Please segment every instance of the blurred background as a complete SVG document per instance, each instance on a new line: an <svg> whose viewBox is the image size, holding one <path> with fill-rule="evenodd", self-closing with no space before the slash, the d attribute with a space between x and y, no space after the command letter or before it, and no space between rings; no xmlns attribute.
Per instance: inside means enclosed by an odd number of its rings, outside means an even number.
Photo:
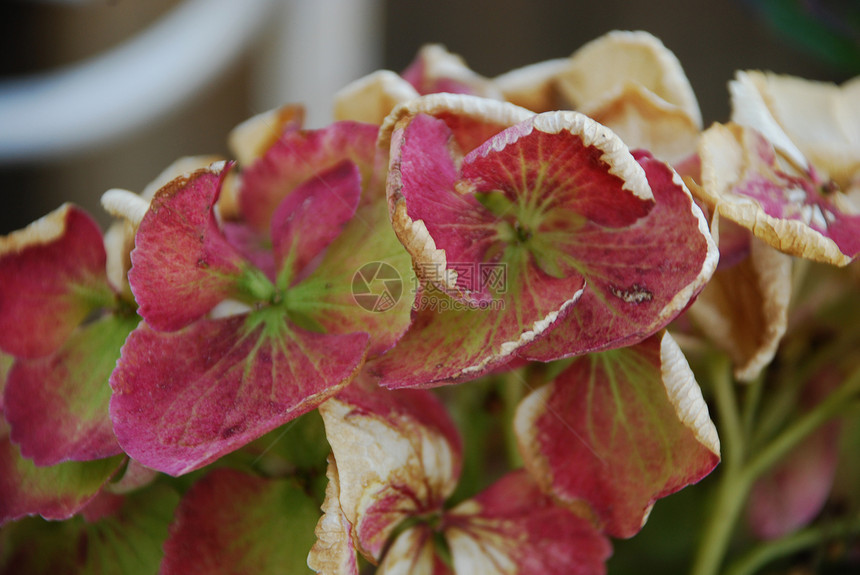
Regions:
<svg viewBox="0 0 860 575"><path fill-rule="evenodd" d="M860 3L855 0L693 0L669 2L521 0L3 0L0 13L0 235L21 227L69 200L80 203L106 225L98 200L105 190L116 187L139 191L174 159L185 155L226 152L226 136L231 128L248 117L282 103L298 101L308 104L311 128L326 123L333 93L341 86L379 67L402 71L423 43L438 42L462 56L474 71L489 77L538 61L567 56L583 44L613 29L646 30L657 36L678 56L698 97L706 125L729 117L727 83L737 69L763 69L838 83L860 73Z"/></svg>

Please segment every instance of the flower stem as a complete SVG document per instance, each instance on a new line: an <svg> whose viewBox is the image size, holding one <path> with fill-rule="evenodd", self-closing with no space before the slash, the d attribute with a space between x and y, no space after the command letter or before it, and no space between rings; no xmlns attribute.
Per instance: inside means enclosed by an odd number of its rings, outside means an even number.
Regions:
<svg viewBox="0 0 860 575"><path fill-rule="evenodd" d="M775 465L796 446L818 428L853 404L850 400L860 392L860 368L856 369L840 386L814 408L783 431L754 456L745 461L743 441L743 431L733 387L733 382L726 368L722 367L715 369L713 381L717 409L719 414L725 454L718 491L712 512L706 525L692 571L692 575L716 575L727 551L731 534L743 508L753 484L765 472ZM778 542L772 542L777 550Z"/></svg>
<svg viewBox="0 0 860 575"><path fill-rule="evenodd" d="M860 534L860 516L846 520L829 523L799 531L791 535L769 542L760 545L733 563L726 572L726 575L750 575L769 562L773 560L816 545L828 540L849 535Z"/></svg>
<svg viewBox="0 0 860 575"><path fill-rule="evenodd" d="M719 487L708 519L691 572L692 575L715 575L718 571L728 546L732 531L745 502L750 486L746 481L742 472L743 454L743 429L728 360L722 357L714 367L712 379L720 425L721 447L724 454Z"/></svg>

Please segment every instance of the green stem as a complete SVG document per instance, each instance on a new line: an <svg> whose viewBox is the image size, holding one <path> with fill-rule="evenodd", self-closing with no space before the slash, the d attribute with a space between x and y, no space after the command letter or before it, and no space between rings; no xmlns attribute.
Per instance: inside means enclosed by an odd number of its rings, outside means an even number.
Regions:
<svg viewBox="0 0 860 575"><path fill-rule="evenodd" d="M718 572L730 540L733 529L742 509L751 486L746 480L742 472L743 454L743 429L736 399L730 363L725 357L715 363L712 380L720 426L721 447L723 454L719 487L700 542L698 551L691 571L691 575L714 575Z"/></svg>
<svg viewBox="0 0 860 575"><path fill-rule="evenodd" d="M727 571L725 575L750 575L766 564L773 560L819 544L835 538L860 534L860 517L829 523L799 531L791 535L769 542L760 545L733 563Z"/></svg>
<svg viewBox="0 0 860 575"><path fill-rule="evenodd" d="M781 433L751 460L745 471L750 480L754 480L774 465L792 449L817 429L852 404L851 400L860 390L860 368L858 368L834 391L829 394L826 398Z"/></svg>

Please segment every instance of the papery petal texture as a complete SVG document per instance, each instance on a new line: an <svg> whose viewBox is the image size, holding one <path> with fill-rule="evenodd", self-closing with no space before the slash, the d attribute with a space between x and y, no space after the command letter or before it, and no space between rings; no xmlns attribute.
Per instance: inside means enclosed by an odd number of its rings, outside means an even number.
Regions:
<svg viewBox="0 0 860 575"><path fill-rule="evenodd" d="M348 383L363 365L368 342L367 334L319 334L285 324L278 312L271 317L237 315L218 320L201 320L181 331L165 333L141 324L128 339L111 380L113 391L110 410L118 440L125 451L145 465L173 475L183 474L203 466L315 407Z"/></svg>
<svg viewBox="0 0 860 575"><path fill-rule="evenodd" d="M618 537L631 537L640 530L656 500L699 480L710 472L719 461L719 440L700 391L681 351L665 331L635 346L586 356L577 360L551 383L533 392L520 403L515 419L515 428L526 467L542 488L560 500L578 509L586 506L607 534Z"/></svg>
<svg viewBox="0 0 860 575"><path fill-rule="evenodd" d="M322 507L323 515L319 518L314 533L317 539L309 553L307 561L308 567L317 573L325 575L358 575L359 571L356 551L353 545L353 526L347 519L341 507L340 498L340 480L334 456L330 454L326 474L328 482Z"/></svg>
<svg viewBox="0 0 860 575"><path fill-rule="evenodd" d="M751 230L755 236L781 251L793 255L841 266L848 265L860 251L860 217L840 191L829 189L826 182L820 180L815 171L800 172L760 133L736 124L724 125L717 124L706 130L700 142L700 155L702 159L702 189L705 201L723 216Z"/></svg>
<svg viewBox="0 0 860 575"><path fill-rule="evenodd" d="M18 357L38 357L47 355L58 349L79 324L98 308L113 303L113 294L106 277L106 255L101 233L95 221L81 209L70 204L66 204L24 229L0 238L0 319L0 348Z"/></svg>
<svg viewBox="0 0 860 575"><path fill-rule="evenodd" d="M417 390L385 391L362 379L319 407L336 462L339 477L340 504L346 518L353 527L356 548L372 561L380 561L383 550L393 531L402 520L414 516L441 511L445 499L453 492L460 472L462 448L459 437L442 404L429 392Z"/></svg>

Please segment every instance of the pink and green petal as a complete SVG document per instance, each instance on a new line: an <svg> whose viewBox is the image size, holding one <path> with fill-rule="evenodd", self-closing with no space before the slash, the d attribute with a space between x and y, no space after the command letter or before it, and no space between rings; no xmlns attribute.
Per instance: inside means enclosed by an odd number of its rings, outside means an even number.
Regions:
<svg viewBox="0 0 860 575"><path fill-rule="evenodd" d="M360 175L357 167L349 162L342 162L334 167L317 175L294 190L279 205L272 219L271 239L276 263L280 268L278 282L280 289L286 289L311 262L320 255L340 233L355 213L361 193Z"/></svg>
<svg viewBox="0 0 860 575"><path fill-rule="evenodd" d="M285 133L255 162L244 168L239 201L242 216L250 226L262 232L269 231L276 210L281 203L294 189L345 160L349 160L358 167L361 177L363 195L373 195L380 169L376 146L378 126L353 122L339 122L319 130L296 130Z"/></svg>
<svg viewBox="0 0 860 575"><path fill-rule="evenodd" d="M368 365L368 371L380 380L381 385L392 389L401 388L430 387L474 379L505 365L517 358L515 352L537 338L572 306L582 294L584 283L580 276L558 279L547 275L529 263L528 256L520 251L513 251L510 259L496 264L491 281L507 282L507 291L485 306L469 305L449 297L439 290L421 289L417 295L412 325L393 349Z"/></svg>
<svg viewBox="0 0 860 575"><path fill-rule="evenodd" d="M308 317L328 333L366 332L370 334L369 358L377 356L394 346L411 324L411 311L415 296L416 279L410 256L398 240L389 222L387 206L379 201L374 203L360 206L341 234L332 243L322 259L310 275L291 288L288 295L291 307Z"/></svg>
<svg viewBox="0 0 860 575"><path fill-rule="evenodd" d="M31 460L22 457L17 447L11 443L6 423L0 419L0 524L29 515L38 515L51 520L60 520L69 518L90 502L122 464L123 458L119 456L87 462L67 462L48 467L36 467Z"/></svg>
<svg viewBox="0 0 860 575"><path fill-rule="evenodd" d="M461 467L462 448L459 437L441 402L428 392L417 390L389 391L377 388L363 377L336 397L319 406L337 466L340 506L346 519L353 528L356 548L372 562L377 563L395 528L405 519L441 511L444 501L454 491Z"/></svg>
<svg viewBox="0 0 860 575"><path fill-rule="evenodd" d="M241 573L251 573L260 575L305 572L308 552L313 544L313 528L318 516L318 506L294 481L262 478L231 469L216 469L193 485L179 504L164 547L164 557L159 574L214 575Z"/></svg>
<svg viewBox="0 0 860 575"><path fill-rule="evenodd" d="M247 316L239 315L217 320L202 320L178 332L158 332L143 323L129 336L111 380L113 391L110 412L119 443L129 455L148 467L174 475L184 474L212 462L315 407L348 383L362 366L368 343L367 333L334 335L309 332L287 323L278 310L262 310Z"/></svg>
<svg viewBox="0 0 860 575"><path fill-rule="evenodd" d="M603 575L606 571L605 562L611 554L611 543L586 519L576 515L546 495L526 472L519 470L505 476L473 499L467 500L445 514L442 527L450 548L455 573L489 573L565 575Z"/></svg>
<svg viewBox="0 0 860 575"><path fill-rule="evenodd" d="M711 277L716 267L719 254L700 209L695 204L689 192L670 167L641 151L634 156L644 169L657 204L647 216L626 227L616 228L588 225L575 235L559 238L560 247L575 260L588 285L580 301L540 339L520 352L521 356L534 360L546 361L633 344L644 339L662 328L683 311Z"/></svg>
<svg viewBox="0 0 860 575"><path fill-rule="evenodd" d="M860 216L840 190L821 180L812 166L805 170L793 165L786 154L754 130L735 124L724 125L716 124L703 133L699 149L702 160L702 190L705 200L723 216L749 229L760 239L784 253L840 266L846 266L860 254Z"/></svg>
<svg viewBox="0 0 860 575"><path fill-rule="evenodd" d="M0 238L0 317L0 349L18 357L34 358L47 355L58 349L75 328L95 310L113 305L114 295L107 281L106 268L106 255L101 232L94 220L83 210L70 204L65 205L23 229Z"/></svg>
<svg viewBox="0 0 860 575"><path fill-rule="evenodd" d="M9 527L9 537L3 542L8 544L0 569L4 575L19 574L37 575L122 573L129 575L150 575L157 572L163 556L162 548L179 496L170 488L160 485L128 497L106 496L101 494L85 508L79 517L63 522L47 522L36 519L25 520Z"/></svg>
<svg viewBox="0 0 860 575"><path fill-rule="evenodd" d="M228 243L216 220L214 209L225 171L199 170L188 176L177 178L159 190L139 227L135 240L136 246L131 255L132 267L129 273L129 281L139 307L138 313L155 329L171 331L180 329L205 315L216 305L234 294L237 289L237 283L247 265L237 250Z"/></svg>
<svg viewBox="0 0 860 575"><path fill-rule="evenodd" d="M542 488L564 503L577 508L587 505L606 534L624 538L634 536L645 522L655 501L703 478L719 463L719 440L698 386L682 352L666 332L662 332L633 347L588 355L578 359L551 383L533 392L520 403L515 419L515 428L526 467Z"/></svg>
<svg viewBox="0 0 860 575"><path fill-rule="evenodd" d="M65 461L85 461L117 455L121 452L114 435L108 409L111 393L108 381L118 359L121 347L138 322L136 317L107 316L78 329L56 353L43 358L17 361L10 374L4 397L5 414L11 429L11 440L19 446L23 455L39 466L53 465Z"/></svg>

